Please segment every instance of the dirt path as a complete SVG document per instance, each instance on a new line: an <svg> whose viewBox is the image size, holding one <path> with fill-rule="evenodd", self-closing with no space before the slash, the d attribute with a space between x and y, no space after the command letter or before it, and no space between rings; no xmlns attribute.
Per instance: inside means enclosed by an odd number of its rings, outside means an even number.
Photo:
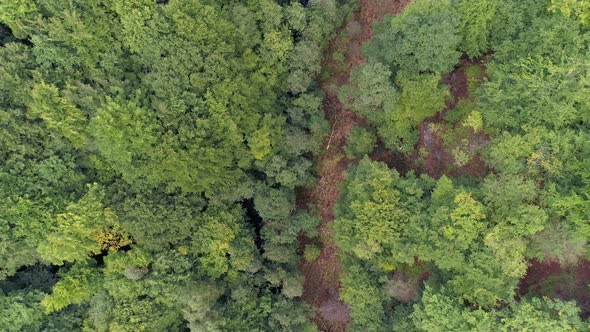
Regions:
<svg viewBox="0 0 590 332"><path fill-rule="evenodd" d="M361 54L362 45L372 37L372 21L382 20L385 15L399 13L410 0L361 0L359 9L352 20L343 27L327 49L323 63L322 88L326 96L323 107L325 115L331 126L331 132L323 144L324 154L316 162L316 170L319 177L318 185L308 198L313 205L320 211L322 222L319 228L319 240L323 248L319 258L311 263L301 262L300 268L305 277L303 298L317 309L316 321L321 331L345 331L349 318L348 306L339 299L339 293L341 268L330 225L334 218L333 210L339 193L339 187L350 162L345 156L344 149L349 132L353 127L366 125L364 120L342 106L337 97L338 88L347 83L352 67L365 61Z"/></svg>

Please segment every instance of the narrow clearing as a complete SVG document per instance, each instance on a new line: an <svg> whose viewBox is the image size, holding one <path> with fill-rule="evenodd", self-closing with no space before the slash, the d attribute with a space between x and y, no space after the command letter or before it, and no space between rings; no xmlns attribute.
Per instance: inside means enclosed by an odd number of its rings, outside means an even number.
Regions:
<svg viewBox="0 0 590 332"><path fill-rule="evenodd" d="M372 21L382 20L385 15L399 13L410 0L361 0L359 9L352 20L343 27L327 49L323 63L322 88L326 96L323 107L325 115L331 126L331 132L324 142L324 155L317 160L316 169L319 179L318 185L308 198L313 205L320 211L322 222L319 228L319 238L323 248L319 258L311 263L301 261L300 268L305 277L303 298L317 309L316 321L321 331L345 331L349 318L348 306L339 299L339 293L341 268L330 225L334 218L333 210L339 193L339 187L350 161L345 156L344 149L349 131L356 126L366 126L365 122L351 111L344 108L337 98L338 88L347 83L352 67L365 61L361 54L362 45L372 37Z"/></svg>

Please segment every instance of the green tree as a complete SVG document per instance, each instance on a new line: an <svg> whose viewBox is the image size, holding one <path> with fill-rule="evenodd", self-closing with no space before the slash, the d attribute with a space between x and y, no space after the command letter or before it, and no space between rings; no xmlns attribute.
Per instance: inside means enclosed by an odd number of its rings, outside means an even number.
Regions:
<svg viewBox="0 0 590 332"><path fill-rule="evenodd" d="M59 90L54 86L41 83L36 85L31 93L32 101L29 106L30 110L29 115L34 118L39 118L43 119L49 129L56 131L70 141L72 145L78 148L84 143L85 135L79 130L84 127L86 120L83 114L71 102L64 98L59 96Z"/></svg>
<svg viewBox="0 0 590 332"><path fill-rule="evenodd" d="M565 17L573 17L585 25L590 25L590 4L585 1L581 0L551 0L551 4L549 8L550 11L555 12L560 11Z"/></svg>
<svg viewBox="0 0 590 332"><path fill-rule="evenodd" d="M448 281L447 285L452 293L456 296L465 300L477 307L489 309L493 308L499 305L501 301L508 301L514 297L514 291L521 276L514 277L512 271L506 270L502 260L495 257L489 250L482 246L478 251L470 255L469 260L455 272L452 279Z"/></svg>
<svg viewBox="0 0 590 332"><path fill-rule="evenodd" d="M304 251L304 259L308 262L314 262L321 254L321 248L317 245L306 245Z"/></svg>
<svg viewBox="0 0 590 332"><path fill-rule="evenodd" d="M122 225L129 233L135 243L143 248L152 252L164 251L171 247L177 248L185 244L199 225L195 220L200 210L204 208L205 202L198 195L180 195L172 196L164 194L139 194L132 196L125 195L127 187L123 187L124 200L113 206L113 210L120 220Z"/></svg>
<svg viewBox="0 0 590 332"><path fill-rule="evenodd" d="M45 313L51 313L62 309L71 304L80 304L89 300L100 287L100 278L97 269L94 269L93 266L83 263L76 263L63 274L58 282L52 287L52 292L41 301L41 305L43 306Z"/></svg>
<svg viewBox="0 0 590 332"><path fill-rule="evenodd" d="M381 121L378 125L378 132L386 147L405 152L411 151L414 146L418 141L419 135L417 128L426 118L434 115L445 108L445 101L449 94L448 88L440 83L440 76L436 74L424 74L411 76L407 73L399 73L396 82L401 92L398 101L387 106Z"/></svg>
<svg viewBox="0 0 590 332"><path fill-rule="evenodd" d="M390 82L391 76L391 71L384 65L378 62L368 62L360 65L354 68L351 73L350 81L347 85L343 86L339 92L339 98L342 103L356 113L366 118L370 123L377 124L382 120L382 110L397 99L397 91Z"/></svg>
<svg viewBox="0 0 590 332"><path fill-rule="evenodd" d="M23 39L27 37L29 32L30 26L32 22L39 14L38 8L33 0L20 0L15 2L3 3L0 6L0 21L8 25L11 29L17 38Z"/></svg>
<svg viewBox="0 0 590 332"><path fill-rule="evenodd" d="M383 297L383 293L380 287L362 265L354 265L347 267L340 291L340 296L343 301L349 305L351 313L352 323L350 327L352 331L380 331L384 329L383 320L384 316Z"/></svg>
<svg viewBox="0 0 590 332"><path fill-rule="evenodd" d="M347 176L342 199L336 210L335 234L339 247L361 259L369 260L374 259L376 254L383 253L386 247L391 246L400 236L400 230L407 215L400 203L400 197L401 193L393 188L394 181L399 181L399 175L389 170L384 164L372 162L365 157L357 167L353 168Z"/></svg>
<svg viewBox="0 0 590 332"><path fill-rule="evenodd" d="M579 315L579 309L574 302L562 302L558 300L534 298L530 299L526 299L517 305L511 306L510 310L503 311L500 315L502 324L501 331L510 331L526 329L561 331L567 331L584 330L588 328L588 323L582 321Z"/></svg>
<svg viewBox="0 0 590 332"><path fill-rule="evenodd" d="M197 329L208 327L231 331L312 330L310 309L299 302L303 281L297 270L299 233L314 236L318 218L308 213L295 213L295 189L310 184L311 152L317 152L328 126L321 110L322 100L316 82L323 50L354 4L348 1L315 1L308 6L271 0L225 3L197 0L163 3L149 0L65 2L32 0L0 5L0 124L0 206L4 207L0 217L0 257L5 263L0 270L1 289L24 289L34 294L24 310L16 293L10 295L23 320L8 317L6 323L18 329L42 330L157 331L186 329L187 320ZM199 292L194 285L211 285L216 294L206 299L184 299L180 294ZM259 220L243 200L252 200L264 220ZM199 318L201 300L211 321ZM52 267L43 262L61 266L53 279ZM42 301L49 314L41 315ZM236 299L235 304L218 303ZM244 209L254 220L248 221ZM44 298L54 282L53 291Z"/></svg>
<svg viewBox="0 0 590 332"><path fill-rule="evenodd" d="M411 314L412 322L418 331L446 330L477 331L511 331L527 329L547 329L553 331L561 331L584 330L588 328L587 323L582 322L578 314L579 310L574 303L555 300L535 298L525 298L520 303L512 302L503 309L495 311L484 311L480 309L472 309L455 300L443 289L437 291L431 287L427 287L420 303L414 305L415 311Z"/></svg>
<svg viewBox="0 0 590 332"><path fill-rule="evenodd" d="M395 16L381 24L375 24L375 38L366 46L365 53L368 57L388 65L395 71L401 70L415 74L424 72L441 73L450 71L458 61L460 54L457 50L461 41L459 33L459 22L452 10L451 0L417 0L405 9L401 15Z"/></svg>
<svg viewBox="0 0 590 332"><path fill-rule="evenodd" d="M437 291L431 287L426 287L421 299L420 303L414 305L414 310L410 316L417 331L431 331L435 330L456 331L492 331L496 329L497 325L493 315L480 309L470 310L462 305L461 301L446 294L444 289Z"/></svg>
<svg viewBox="0 0 590 332"><path fill-rule="evenodd" d="M365 129L359 127L355 127L350 132L347 140L347 144L345 149L348 159L354 159L359 158L370 153L376 145L377 140L375 135L371 132Z"/></svg>
<svg viewBox="0 0 590 332"><path fill-rule="evenodd" d="M549 261L558 261L561 266L575 266L579 261L587 252L587 240L575 232L574 226L565 222L552 222L547 224L543 230L532 237L528 255L536 258L540 261L548 260Z"/></svg>
<svg viewBox="0 0 590 332"><path fill-rule="evenodd" d="M110 209L104 207L102 202L105 196L104 190L98 184L88 185L88 192L79 201L68 206L65 213L57 215L56 224L43 243L39 244L38 251L42 259L61 266L64 262L87 261L90 255L98 254L103 250L116 250L131 243L126 233L121 228L116 216Z"/></svg>
<svg viewBox="0 0 590 332"><path fill-rule="evenodd" d="M43 312L39 303L43 297L42 293L38 291L31 292L23 291L18 291L7 294L0 292L0 324L2 324L4 330L8 332L17 332L25 330L35 331L41 329L43 318Z"/></svg>
<svg viewBox="0 0 590 332"><path fill-rule="evenodd" d="M219 317L217 312L212 308L215 306L216 302L223 293L223 289L217 285L212 283L197 283L189 286L185 295L186 308L183 311L184 318L188 321L188 325L191 331L219 331L223 324L223 320Z"/></svg>
<svg viewBox="0 0 590 332"><path fill-rule="evenodd" d="M401 264L413 264L417 249L415 240L423 235L424 210L426 203L424 197L426 192L431 188L432 182L411 176L403 178L394 170L390 170L384 163L371 161L366 156L358 165L351 168L347 174L341 190L341 195L335 210L336 220L334 224L335 237L338 245L344 253L373 264L375 268L387 271L391 271Z"/></svg>
<svg viewBox="0 0 590 332"><path fill-rule="evenodd" d="M481 110L486 123L495 128L515 131L526 126L541 126L554 129L569 128L575 128L586 123L589 105L580 90L587 78L583 73L589 65L587 61L580 58L565 57L558 62L542 57L533 57L516 61L510 64L498 63L490 66L491 78L482 91L481 102ZM501 117L499 115L499 109L503 109Z"/></svg>
<svg viewBox="0 0 590 332"><path fill-rule="evenodd" d="M0 256L3 262L2 267L0 267L0 280L15 274L20 267L34 264L39 260L39 256L36 251L37 244L44 239L46 235L46 230L52 223L51 217L43 207L36 204L32 200L22 198L14 199L7 198L1 201L2 211L0 214L0 226L3 231L0 236Z"/></svg>
<svg viewBox="0 0 590 332"><path fill-rule="evenodd" d="M463 0L454 3L459 21L459 29L462 40L460 45L460 49L472 58L482 55L490 49L490 45L489 36L492 22L494 18L498 2L494 0L467 1Z"/></svg>
<svg viewBox="0 0 590 332"><path fill-rule="evenodd" d="M246 271L250 266L252 260L253 240L248 235L249 233L243 225L243 216L239 209L224 211L216 211L212 210L210 213L204 214L198 219L199 226L192 235L191 252L194 253L204 273L213 278L217 278L227 273L231 277L242 271Z"/></svg>

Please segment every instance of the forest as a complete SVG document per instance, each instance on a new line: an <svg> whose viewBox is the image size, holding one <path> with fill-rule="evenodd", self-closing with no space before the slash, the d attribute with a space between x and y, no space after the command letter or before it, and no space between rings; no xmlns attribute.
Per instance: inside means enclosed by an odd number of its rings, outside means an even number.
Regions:
<svg viewBox="0 0 590 332"><path fill-rule="evenodd" d="M260 331L324 332L420 331L590 331L590 1L579 0L0 0L0 331L143 331L255 332Z"/></svg>

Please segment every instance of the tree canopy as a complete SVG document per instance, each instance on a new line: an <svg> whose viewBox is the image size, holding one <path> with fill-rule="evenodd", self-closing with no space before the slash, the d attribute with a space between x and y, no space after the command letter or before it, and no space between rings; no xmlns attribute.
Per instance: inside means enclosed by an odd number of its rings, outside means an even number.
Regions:
<svg viewBox="0 0 590 332"><path fill-rule="evenodd" d="M159 331L170 330L221 331L313 330L312 312L301 299L302 277L296 265L301 258L297 237L300 233L313 233L318 222L313 211L295 213L295 189L311 184L311 156L317 149L327 126L320 108L321 98L316 82L323 50L355 4L348 1L236 1L229 3L205 0L177 1L123 1L95 0L76 2L26 0L0 4L0 155L0 206L0 287L1 325L15 331Z"/></svg>
<svg viewBox="0 0 590 332"><path fill-rule="evenodd" d="M330 279L334 286L322 294L345 312L339 322L350 331L588 331L589 291L582 272L590 258L590 3L584 0L415 0L405 6L353 0L143 0L111 1L16 0L0 2L0 324L2 331L330 331L313 319L333 310L309 299L314 283ZM533 264L553 264L537 294L525 286ZM320 280L305 279L303 271L310 266L321 272ZM570 273L564 285L555 285L558 273ZM381 15L399 9L397 15Z"/></svg>

